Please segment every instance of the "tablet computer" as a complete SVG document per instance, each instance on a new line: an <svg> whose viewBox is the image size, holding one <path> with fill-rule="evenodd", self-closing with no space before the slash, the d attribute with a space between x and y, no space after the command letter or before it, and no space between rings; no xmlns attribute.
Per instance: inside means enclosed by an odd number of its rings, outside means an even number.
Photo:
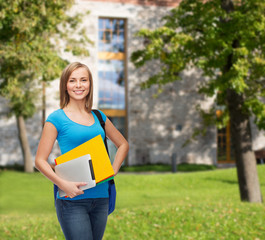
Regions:
<svg viewBox="0 0 265 240"><path fill-rule="evenodd" d="M55 173L60 177L65 180L73 182L86 182L87 184L88 185L78 187L82 190L85 190L96 186L95 176L94 173L93 166L91 158L89 154L82 156L71 160L60 164L55 166ZM59 188L59 196L62 197L66 196L66 193Z"/></svg>

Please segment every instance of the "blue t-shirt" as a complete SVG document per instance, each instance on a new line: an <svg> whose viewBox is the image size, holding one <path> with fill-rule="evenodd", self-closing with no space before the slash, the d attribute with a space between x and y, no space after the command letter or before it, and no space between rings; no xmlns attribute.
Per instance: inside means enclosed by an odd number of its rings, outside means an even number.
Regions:
<svg viewBox="0 0 265 240"><path fill-rule="evenodd" d="M94 123L90 126L86 126L75 122L68 118L63 109L58 109L49 115L46 121L52 123L56 128L58 133L57 138L58 143L62 154L63 154L82 144L91 139L99 135L100 134L104 142L105 134L96 115L92 112L94 119ZM84 194L78 195L70 200L76 200L90 198L109 198L108 189L108 181L100 184L95 187L85 190L84 189ZM107 118L105 114L100 110L104 123ZM68 200L71 198L60 198L57 193L57 198L62 199Z"/></svg>

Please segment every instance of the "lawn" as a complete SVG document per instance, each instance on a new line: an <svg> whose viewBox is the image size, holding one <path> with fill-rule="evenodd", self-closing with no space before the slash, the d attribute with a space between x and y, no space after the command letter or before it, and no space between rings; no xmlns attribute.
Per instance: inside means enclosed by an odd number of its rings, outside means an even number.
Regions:
<svg viewBox="0 0 265 240"><path fill-rule="evenodd" d="M191 239L198 240L202 239L249 240L265 240L265 204L240 203L236 173L236 169L231 169L206 171L190 173L133 174L121 173L115 178L118 193L116 210L109 218L104 240L118 239L123 240L160 239L178 239L182 240ZM12 171L0 171L0 239L28 239L64 239L56 218L53 201L52 184L39 173L28 174ZM265 166L259 166L258 168L263 197L265 196Z"/></svg>

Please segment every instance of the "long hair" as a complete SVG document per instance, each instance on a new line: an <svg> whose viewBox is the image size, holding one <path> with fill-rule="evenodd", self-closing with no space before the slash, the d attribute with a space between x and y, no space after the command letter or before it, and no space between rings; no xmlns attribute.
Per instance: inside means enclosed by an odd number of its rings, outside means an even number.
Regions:
<svg viewBox="0 0 265 240"><path fill-rule="evenodd" d="M79 62L74 62L70 64L63 70L63 71L61 75L60 82L60 108L62 109L67 106L70 100L69 93L68 95L67 88L67 83L72 72L79 68L84 68L87 70L89 78L90 86L89 92L87 96L86 95L85 108L87 112L91 112L92 107L93 103L93 80L92 75L89 69L86 65Z"/></svg>

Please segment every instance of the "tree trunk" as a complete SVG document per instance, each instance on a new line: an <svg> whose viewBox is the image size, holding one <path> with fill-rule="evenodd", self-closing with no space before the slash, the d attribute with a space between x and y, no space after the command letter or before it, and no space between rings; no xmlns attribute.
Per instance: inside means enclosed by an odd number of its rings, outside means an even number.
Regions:
<svg viewBox="0 0 265 240"><path fill-rule="evenodd" d="M18 130L20 143L23 155L24 165L24 171L30 173L34 171L33 163L31 154L30 147L28 141L26 132L26 128L24 118L23 116L18 116L16 117Z"/></svg>
<svg viewBox="0 0 265 240"><path fill-rule="evenodd" d="M46 84L43 80L42 85L42 127L44 126L46 119Z"/></svg>
<svg viewBox="0 0 265 240"><path fill-rule="evenodd" d="M254 153L252 149L252 140L250 124L248 113L244 113L243 104L244 106L244 100L243 96L237 93L232 89L228 89L226 98L230 117L232 138L234 147L236 161L238 180L239 184L240 196L242 201L257 202L262 202L262 198L260 188L257 171L256 165L256 161ZM227 13L234 12L234 4L233 0L221 0L221 6ZM223 74L224 74L230 71L233 65L233 52L228 56L226 65L223 70ZM234 39L232 46L234 48L238 48L240 44L239 39ZM222 22L224 20L229 22L229 19L221 19Z"/></svg>
<svg viewBox="0 0 265 240"><path fill-rule="evenodd" d="M242 96L237 93L233 90L229 89L227 92L228 107L229 109L231 125L231 132L235 153L237 171L239 186L241 201L256 202L262 202L262 199L259 182L256 165L256 161L254 153L252 149L252 140L250 123L248 115L244 113L244 111L242 108L244 100Z"/></svg>

